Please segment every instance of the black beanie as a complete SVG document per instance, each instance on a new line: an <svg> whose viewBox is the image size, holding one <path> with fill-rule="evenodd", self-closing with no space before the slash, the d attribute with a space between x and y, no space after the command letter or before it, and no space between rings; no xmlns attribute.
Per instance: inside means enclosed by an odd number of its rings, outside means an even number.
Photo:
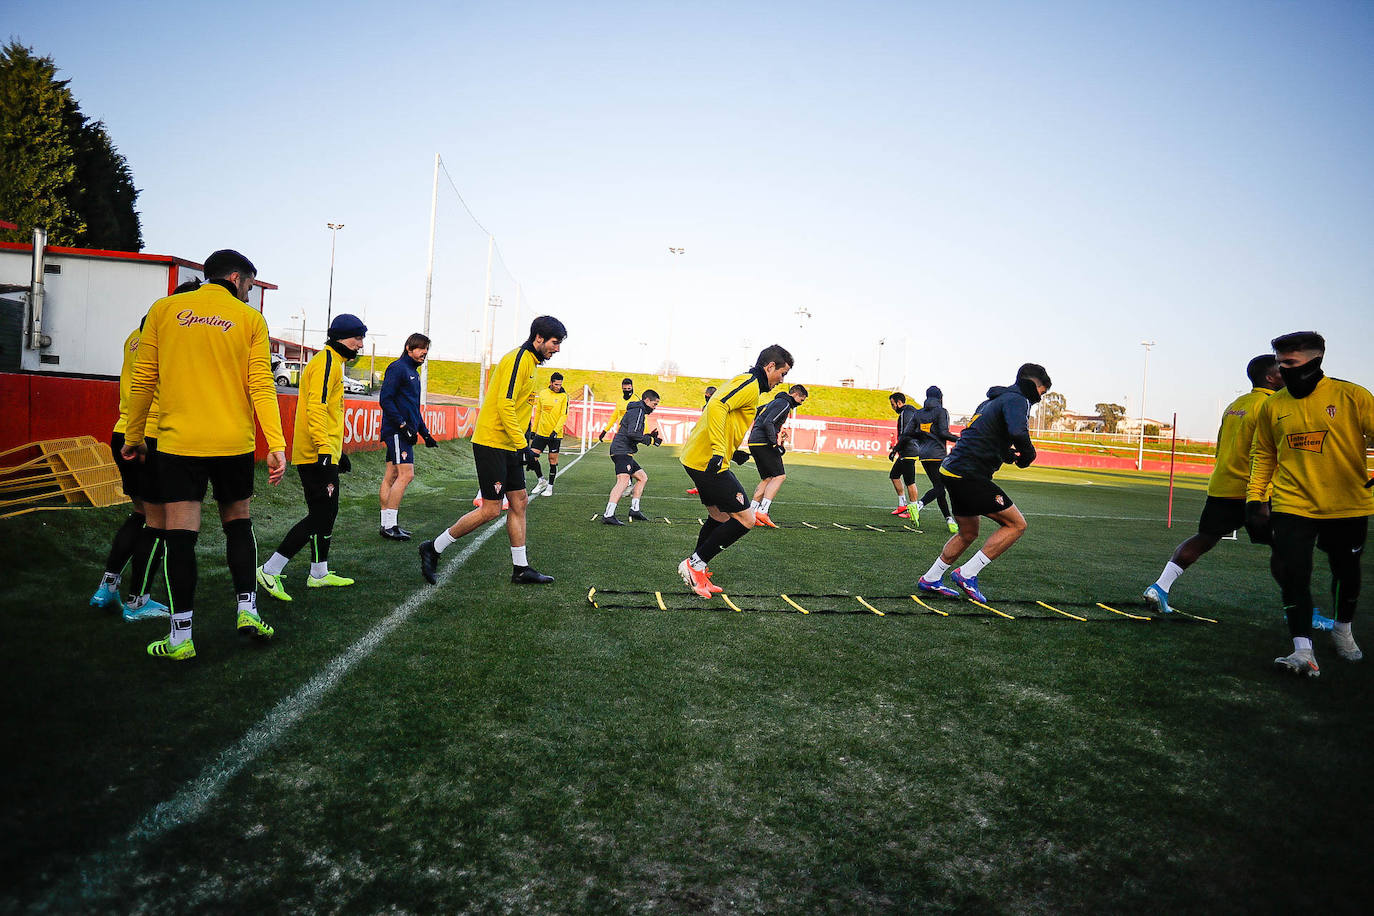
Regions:
<svg viewBox="0 0 1374 916"><path fill-rule="evenodd" d="M361 337L366 335L367 327L357 316L347 313L335 315L328 329L328 338L335 341L353 337Z"/></svg>

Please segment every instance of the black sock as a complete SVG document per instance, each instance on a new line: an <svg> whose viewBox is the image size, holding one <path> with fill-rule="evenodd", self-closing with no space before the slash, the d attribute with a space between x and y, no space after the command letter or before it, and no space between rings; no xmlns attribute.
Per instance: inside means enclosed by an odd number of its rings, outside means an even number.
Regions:
<svg viewBox="0 0 1374 916"><path fill-rule="evenodd" d="M158 552L162 542L162 532L146 525L138 534L131 560L131 572L129 586L129 593L131 598L149 593L154 576L153 572L158 559Z"/></svg>
<svg viewBox="0 0 1374 916"><path fill-rule="evenodd" d="M724 523L718 523L718 527L705 544L699 547L696 552L698 557L704 562L708 563L723 550L744 536L750 530L736 519L732 518Z"/></svg>
<svg viewBox="0 0 1374 916"><path fill-rule="evenodd" d="M107 560L105 568L107 573L120 574L135 552L140 532L144 529L146 520L143 514L132 511L115 534Z"/></svg>
<svg viewBox="0 0 1374 916"><path fill-rule="evenodd" d="M709 517L704 520L699 530L696 546L696 551L698 555L711 536L723 523Z"/></svg>
<svg viewBox="0 0 1374 916"><path fill-rule="evenodd" d="M226 560L236 594L244 594L256 591L256 576L257 558L256 543L250 518L241 518L226 523L222 526L226 536Z"/></svg>
<svg viewBox="0 0 1374 916"><path fill-rule="evenodd" d="M551 484L556 477L557 469L557 465L551 461L550 465L548 478Z"/></svg>
<svg viewBox="0 0 1374 916"><path fill-rule="evenodd" d="M195 555L195 547L199 532L180 529L172 529L165 532L164 574L168 590L171 611L178 614L193 609L198 574Z"/></svg>
<svg viewBox="0 0 1374 916"><path fill-rule="evenodd" d="M313 562L318 563L326 563L328 558L331 536L330 534L313 534L311 538Z"/></svg>
<svg viewBox="0 0 1374 916"><path fill-rule="evenodd" d="M289 559L295 556L310 539L314 530L313 522L308 515L296 523L288 532L276 550L277 553Z"/></svg>

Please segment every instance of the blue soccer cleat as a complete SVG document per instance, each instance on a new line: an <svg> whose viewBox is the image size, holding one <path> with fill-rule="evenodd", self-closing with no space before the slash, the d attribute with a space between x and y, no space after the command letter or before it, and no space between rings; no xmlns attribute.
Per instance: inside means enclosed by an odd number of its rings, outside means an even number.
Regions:
<svg viewBox="0 0 1374 916"><path fill-rule="evenodd" d="M1157 583L1153 583L1145 589L1142 596L1156 613L1165 614L1173 613L1168 603L1168 592L1161 588Z"/></svg>
<svg viewBox="0 0 1374 916"><path fill-rule="evenodd" d="M951 577L957 587L970 599L980 602L986 602L986 598L978 587L977 577L964 577L957 568L951 571Z"/></svg>
<svg viewBox="0 0 1374 916"><path fill-rule="evenodd" d="M151 598L147 598L141 605L130 602L124 605L122 615L124 622L135 622L153 619L164 619L170 617L170 611L167 606Z"/></svg>
<svg viewBox="0 0 1374 916"><path fill-rule="evenodd" d="M960 593L946 585L941 580L929 581L923 577L918 580L917 589L920 592L948 598L960 598Z"/></svg>
<svg viewBox="0 0 1374 916"><path fill-rule="evenodd" d="M90 599L89 606L113 610L120 608L122 603L118 590L118 579L113 583L102 582L98 587Z"/></svg>
<svg viewBox="0 0 1374 916"><path fill-rule="evenodd" d="M1322 631L1331 631L1334 629L1335 619L1320 614L1320 608L1314 608L1312 617L1311 626L1313 630Z"/></svg>

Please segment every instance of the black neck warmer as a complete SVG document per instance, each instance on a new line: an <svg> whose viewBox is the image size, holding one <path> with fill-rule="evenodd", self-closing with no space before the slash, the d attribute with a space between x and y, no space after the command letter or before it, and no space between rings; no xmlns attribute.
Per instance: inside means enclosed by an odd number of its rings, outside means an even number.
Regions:
<svg viewBox="0 0 1374 916"><path fill-rule="evenodd" d="M1016 386L1022 395L1025 396L1031 405L1035 405L1041 400L1041 396L1036 385L1035 381L1029 378L1019 378L1016 383Z"/></svg>
<svg viewBox="0 0 1374 916"><path fill-rule="evenodd" d="M1318 356L1301 366L1290 368L1280 366L1280 372L1286 387L1294 398L1301 399L1311 394L1320 380L1325 376L1321 367L1322 357Z"/></svg>

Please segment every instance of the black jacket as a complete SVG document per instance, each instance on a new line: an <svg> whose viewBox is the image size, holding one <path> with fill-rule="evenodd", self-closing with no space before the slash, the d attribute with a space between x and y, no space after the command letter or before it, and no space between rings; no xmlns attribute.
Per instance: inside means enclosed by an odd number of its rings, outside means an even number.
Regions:
<svg viewBox="0 0 1374 916"><path fill-rule="evenodd" d="M916 454L921 460L942 459L947 456L945 442L957 442L958 438L950 432L948 411L943 408L941 397L926 397L923 408L915 412L916 432L915 431Z"/></svg>
<svg viewBox="0 0 1374 916"><path fill-rule="evenodd" d="M780 392L766 405L758 410L746 444L775 446L779 444L778 438L782 427L789 417L793 409L798 405L788 392Z"/></svg>
<svg viewBox="0 0 1374 916"><path fill-rule="evenodd" d="M918 457L916 438L917 428L917 409L909 404L904 404L898 411L897 422L897 438L895 446L899 457L904 458L913 458Z"/></svg>
<svg viewBox="0 0 1374 916"><path fill-rule="evenodd" d="M609 448L609 454L614 456L635 454L640 444L647 444L654 441L652 435L645 433L645 425L648 414L652 413L653 409L644 404L642 400L629 402Z"/></svg>
<svg viewBox="0 0 1374 916"><path fill-rule="evenodd" d="M1029 434L1030 395L1039 400L1033 383L1026 380L1027 390L1017 386L989 388L987 398L978 408L942 466L957 475L991 478L1003 463L1015 462L1018 467L1028 467L1035 459L1036 453Z"/></svg>

